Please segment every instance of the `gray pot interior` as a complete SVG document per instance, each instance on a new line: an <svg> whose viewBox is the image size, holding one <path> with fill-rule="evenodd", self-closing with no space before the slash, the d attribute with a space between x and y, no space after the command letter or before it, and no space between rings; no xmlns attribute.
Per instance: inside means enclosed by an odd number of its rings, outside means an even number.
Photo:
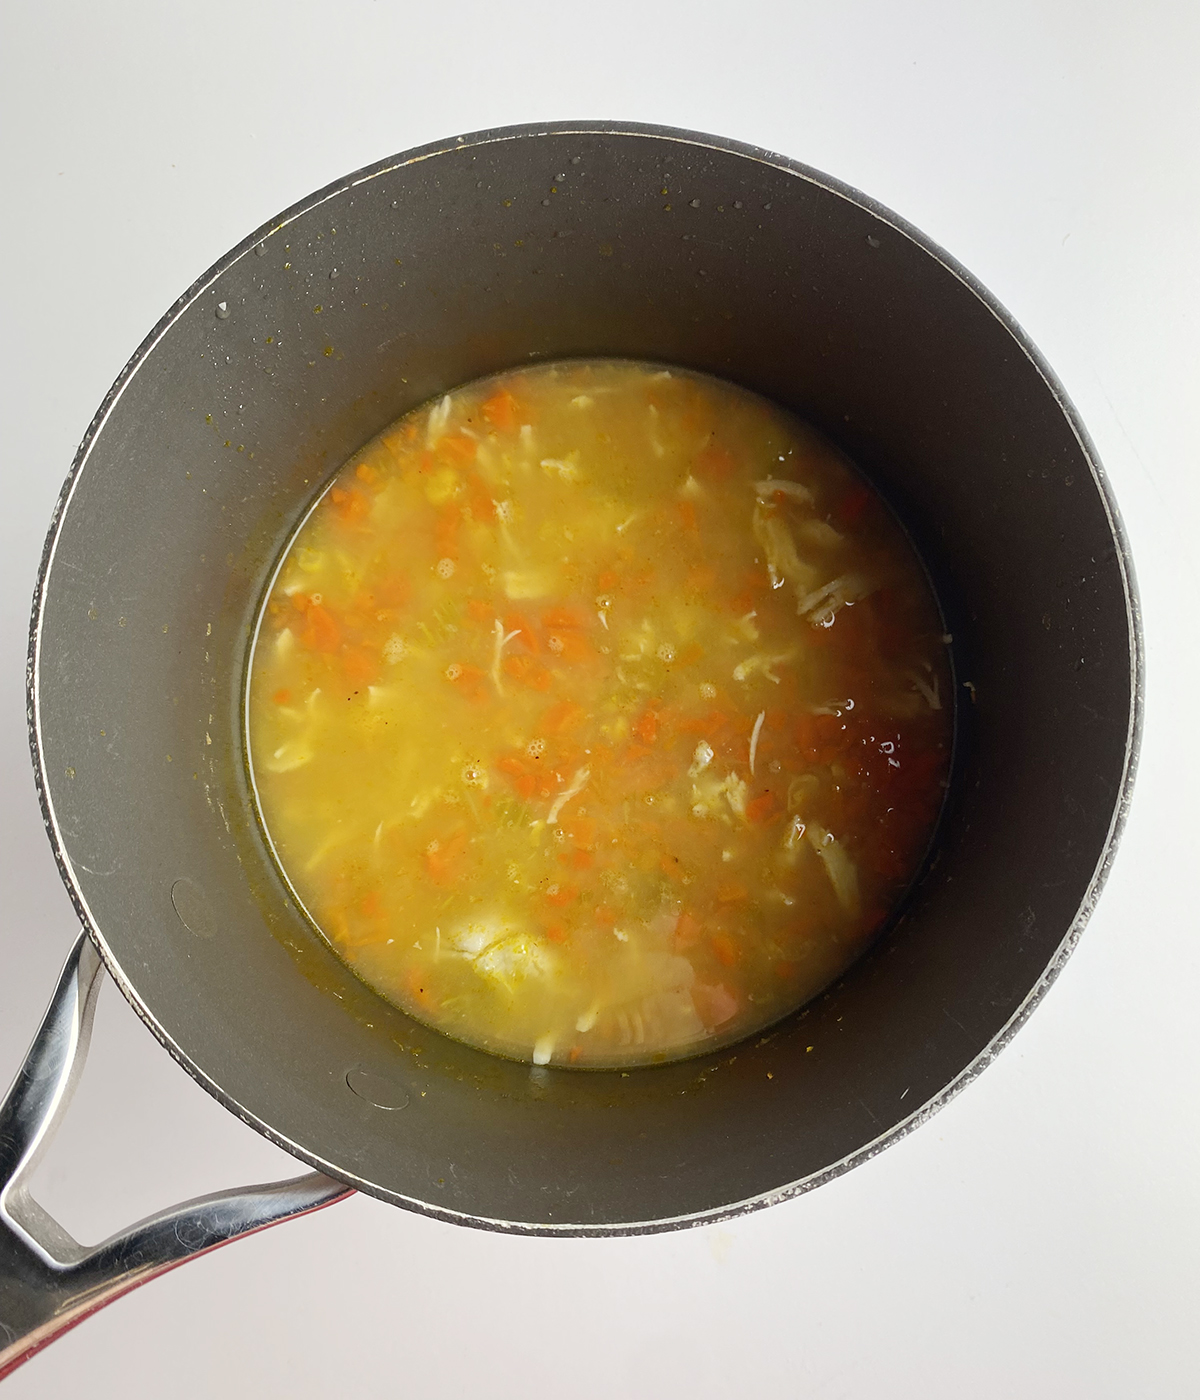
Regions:
<svg viewBox="0 0 1200 1400"><path fill-rule="evenodd" d="M783 158L684 133L591 125L475 136L383 163L311 198L230 255L182 299L136 355L91 428L51 537L35 621L32 699L43 799L65 878L125 993L184 1066L237 1113L307 1160L388 1200L474 1223L577 1232L656 1227L711 1216L815 1183L900 1132L983 1063L1033 1003L1076 937L1107 865L1133 766L1138 656L1129 561L1094 458L1058 388L1014 327L967 276L887 211ZM455 1044L385 1004L351 975L290 905L248 809L241 730L241 673L250 626L273 558L321 481L389 420L437 391L531 358L615 354L677 363L737 380L816 422L874 477L909 526L939 585L955 637L962 717L956 789L935 860L900 921L836 987L771 1033L711 1057L627 1074L530 1069Z"/></svg>

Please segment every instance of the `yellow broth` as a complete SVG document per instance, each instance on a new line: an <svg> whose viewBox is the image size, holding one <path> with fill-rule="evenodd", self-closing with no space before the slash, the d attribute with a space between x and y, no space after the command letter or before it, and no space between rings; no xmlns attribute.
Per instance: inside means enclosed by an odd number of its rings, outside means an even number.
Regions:
<svg viewBox="0 0 1200 1400"><path fill-rule="evenodd" d="M249 749L263 823L296 896L336 951L377 992L418 1018L472 1044L540 1064L610 1066L675 1059L741 1038L801 1005L852 963L887 918L923 858L941 805L949 761L952 701L943 624L920 563L884 504L825 440L765 400L714 378L629 361L546 364L468 385L399 419L346 464L291 541L268 594L252 658L248 702Z"/></svg>

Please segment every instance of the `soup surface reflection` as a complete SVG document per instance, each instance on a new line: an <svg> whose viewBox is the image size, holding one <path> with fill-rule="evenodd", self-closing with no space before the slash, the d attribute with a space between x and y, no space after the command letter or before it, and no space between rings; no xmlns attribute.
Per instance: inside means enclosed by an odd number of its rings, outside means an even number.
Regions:
<svg viewBox="0 0 1200 1400"><path fill-rule="evenodd" d="M827 442L772 404L727 383L680 370L623 361L569 361L521 370L466 386L401 418L347 463L289 544L264 607L251 665L247 719L254 779L264 824L294 892L329 942L368 984L416 1017L474 1045L541 1064L608 1066L665 1060L708 1050L766 1026L814 995L859 956L896 904L924 856L941 805L949 763L953 707L944 627L921 565L885 505Z"/></svg>

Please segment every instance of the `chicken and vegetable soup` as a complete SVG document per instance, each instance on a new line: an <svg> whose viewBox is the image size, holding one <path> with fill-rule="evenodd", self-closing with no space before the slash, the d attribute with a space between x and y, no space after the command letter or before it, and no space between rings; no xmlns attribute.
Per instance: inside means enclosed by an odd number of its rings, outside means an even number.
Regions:
<svg viewBox="0 0 1200 1400"><path fill-rule="evenodd" d="M946 636L923 569L885 505L826 441L767 401L715 378L628 361L567 362L532 367L466 386L401 418L351 459L316 504L284 554L263 611L250 669L248 721L252 771L265 829L298 900L337 952L372 988L417 1018L476 1046L536 1063L597 1067L661 1061L709 1050L770 1024L814 995L863 952L910 882L927 849L946 787L953 725Z"/></svg>

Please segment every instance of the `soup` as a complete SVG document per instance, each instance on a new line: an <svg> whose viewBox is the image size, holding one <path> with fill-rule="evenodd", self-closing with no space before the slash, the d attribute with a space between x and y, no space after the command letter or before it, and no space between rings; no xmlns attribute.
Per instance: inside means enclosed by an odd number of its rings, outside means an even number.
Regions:
<svg viewBox="0 0 1200 1400"><path fill-rule="evenodd" d="M350 460L315 504L283 555L263 609L251 661L247 704L251 766L263 824L296 898L339 955L382 996L445 1033L492 1051L542 1064L594 1067L656 1062L703 1052L765 1027L809 999L857 958L888 918L925 857L947 783L953 704L944 624L919 560L882 501L826 440L767 401L725 382L672 368L604 359L541 365L470 384L401 418Z"/></svg>

